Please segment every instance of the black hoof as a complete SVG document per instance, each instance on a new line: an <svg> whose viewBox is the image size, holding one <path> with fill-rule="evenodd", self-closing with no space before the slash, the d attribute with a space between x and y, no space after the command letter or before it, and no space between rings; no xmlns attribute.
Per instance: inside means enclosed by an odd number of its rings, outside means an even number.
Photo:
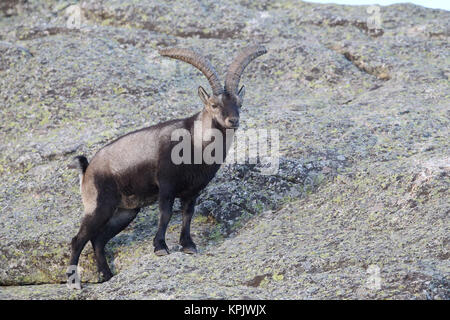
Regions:
<svg viewBox="0 0 450 320"><path fill-rule="evenodd" d="M197 249L195 247L191 246L187 247L183 247L182 251L187 254L195 254L197 253Z"/></svg>
<svg viewBox="0 0 450 320"><path fill-rule="evenodd" d="M163 249L155 249L155 251L154 251L157 256L164 256L169 254L169 251L167 249L161 248Z"/></svg>
<svg viewBox="0 0 450 320"><path fill-rule="evenodd" d="M110 271L101 271L100 274L100 281L101 283L109 281L113 276L112 272Z"/></svg>
<svg viewBox="0 0 450 320"><path fill-rule="evenodd" d="M155 247L154 251L157 256L161 256L168 255L169 253L169 249L166 244L164 240L162 240L158 241L154 240L154 247Z"/></svg>
<svg viewBox="0 0 450 320"><path fill-rule="evenodd" d="M196 254L197 252L196 246L192 239L188 239L186 240L180 240L180 243L182 247L182 251L185 253L190 254Z"/></svg>

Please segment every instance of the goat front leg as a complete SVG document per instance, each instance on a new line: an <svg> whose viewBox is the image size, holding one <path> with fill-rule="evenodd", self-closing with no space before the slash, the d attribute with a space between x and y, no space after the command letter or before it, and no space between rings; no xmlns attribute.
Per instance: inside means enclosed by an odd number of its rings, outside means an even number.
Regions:
<svg viewBox="0 0 450 320"><path fill-rule="evenodd" d="M190 254L194 254L197 253L196 246L191 237L190 230L191 221L193 216L197 197L196 195L195 197L187 199L182 199L183 213L183 217L182 228L180 236L180 243L182 247L183 252Z"/></svg>
<svg viewBox="0 0 450 320"><path fill-rule="evenodd" d="M174 194L168 190L160 189L159 196L159 201L160 217L158 229L153 242L154 244L154 251L156 255L161 256L169 254L169 250L166 244L165 240L165 236L168 224L171 218L173 212Z"/></svg>

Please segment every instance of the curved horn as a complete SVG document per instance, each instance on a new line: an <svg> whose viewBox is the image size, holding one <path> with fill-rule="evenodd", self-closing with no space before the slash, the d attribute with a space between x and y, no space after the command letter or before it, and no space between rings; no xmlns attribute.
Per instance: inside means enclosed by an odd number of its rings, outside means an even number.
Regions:
<svg viewBox="0 0 450 320"><path fill-rule="evenodd" d="M240 78L244 70L249 63L256 58L268 52L265 47L261 45L253 45L255 46L250 46L242 50L239 55L237 55L228 69L225 81L225 91L228 93L233 94L237 93Z"/></svg>
<svg viewBox="0 0 450 320"><path fill-rule="evenodd" d="M214 95L218 95L223 93L223 88L217 73L215 69L210 62L210 61L197 52L191 49L179 48L171 48L169 49L163 49L159 51L160 55L180 60L188 63L192 65L201 71L206 77L212 89Z"/></svg>

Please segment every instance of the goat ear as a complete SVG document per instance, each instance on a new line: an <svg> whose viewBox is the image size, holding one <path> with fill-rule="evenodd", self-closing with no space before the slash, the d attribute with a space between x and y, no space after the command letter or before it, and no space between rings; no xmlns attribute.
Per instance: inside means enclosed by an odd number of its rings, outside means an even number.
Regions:
<svg viewBox="0 0 450 320"><path fill-rule="evenodd" d="M240 98L242 102L245 94L245 86L243 85L239 91L238 94L238 95Z"/></svg>
<svg viewBox="0 0 450 320"><path fill-rule="evenodd" d="M203 103L206 105L208 102L209 97L210 97L206 91L202 86L199 86L198 90L198 94Z"/></svg>

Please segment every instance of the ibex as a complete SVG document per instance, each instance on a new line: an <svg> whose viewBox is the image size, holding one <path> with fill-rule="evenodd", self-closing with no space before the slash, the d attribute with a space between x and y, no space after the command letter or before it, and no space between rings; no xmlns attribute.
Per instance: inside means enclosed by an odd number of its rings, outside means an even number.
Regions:
<svg viewBox="0 0 450 320"><path fill-rule="evenodd" d="M260 45L246 47L233 61L228 70L223 88L217 73L210 61L194 50L179 48L165 49L158 52L163 56L181 60L192 65L201 71L207 78L212 90L211 96L200 85L198 94L204 105L203 110L188 118L167 121L129 133L108 144L98 151L89 164L85 156L78 156L70 167L79 169L81 178L80 186L85 213L78 234L71 240L71 249L70 266L76 266L82 251L87 242L91 241L94 251L98 270L104 282L113 276L106 259L104 250L106 243L131 223L141 208L158 201L160 213L158 229L153 241L155 255L165 255L170 253L165 241L166 230L171 216L175 198L179 198L182 206L182 226L180 241L183 251L190 254L198 252L190 234L190 226L197 196L213 178L220 167L220 163L208 164L204 162L174 164L171 158L171 150L177 142L171 139L172 132L177 129L185 129L194 136L194 122L200 121L204 128L215 128L224 133L227 129L236 130L239 125L239 114L245 92L244 85L238 90L240 78L246 66L254 59L266 53L266 49ZM200 145L204 148L208 143L204 142ZM227 140L227 135L223 134L223 139ZM226 150L223 155L223 161L226 155ZM229 145L226 140L223 145Z"/></svg>

